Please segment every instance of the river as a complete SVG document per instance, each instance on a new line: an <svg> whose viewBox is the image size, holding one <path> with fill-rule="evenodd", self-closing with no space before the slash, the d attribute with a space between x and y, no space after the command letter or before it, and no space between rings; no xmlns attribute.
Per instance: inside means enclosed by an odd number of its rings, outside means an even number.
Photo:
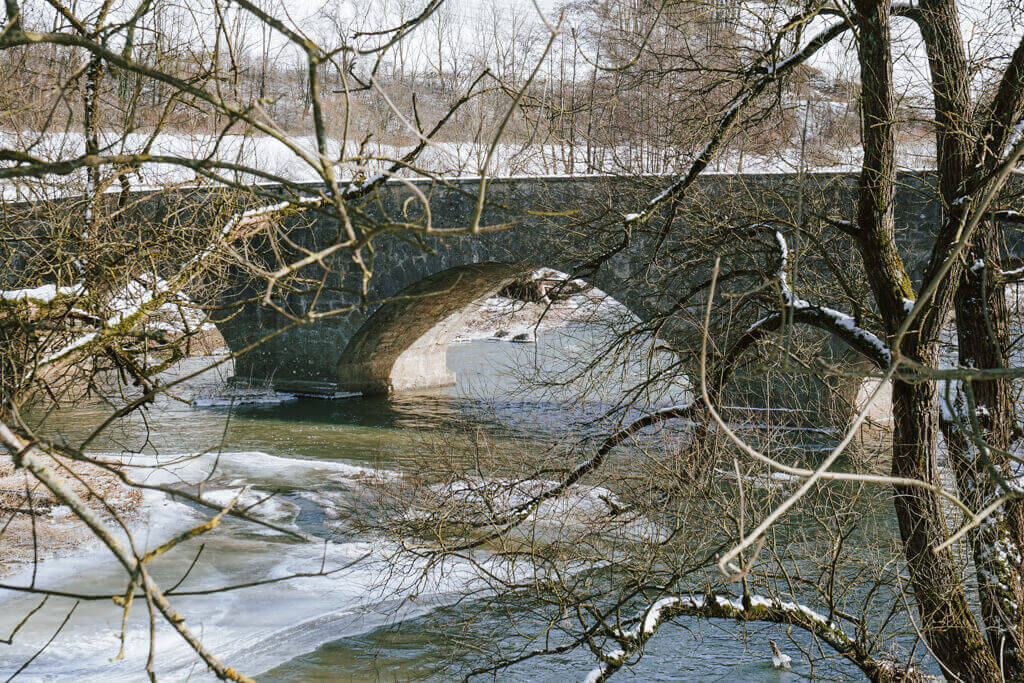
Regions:
<svg viewBox="0 0 1024 683"><path fill-rule="evenodd" d="M262 405L200 408L162 396L141 418L116 426L90 447L91 452L114 455L131 451L135 477L170 485L207 478L203 491L226 504L243 483L254 497L276 492L260 509L273 521L327 541L302 544L283 534L230 519L203 539L203 551L182 588L191 590L243 583L341 565L365 556L366 560L330 576L307 577L210 595L178 596L173 601L208 647L226 663L265 681L445 679L478 663L502 627L501 614L481 614L463 639L479 639L480 651L450 666L450 644L439 633L475 609L473 600L449 607L460 588L443 580L403 603L413 589L376 556L383 541L368 537L350 522L353 510L358 511L368 481L397 475L411 456L439 446L458 449L458 435L483 430L493 439L551 440L581 425L596 408L557 401L549 391L527 391L514 378L513 368L557 366L559 354L584 338L578 326L543 333L536 345L478 341L451 346L448 361L460 380L455 386L413 395L324 401L308 399ZM786 641L782 627L747 626L748 641L737 640L734 630L686 621L685 627L669 627L650 644L648 654L621 677L643 680L797 680L810 672L796 655L792 672L772 670L766 640ZM24 680L141 680L149 641L144 605L136 604L128 631L125 659L116 661L121 611L109 599L80 602L57 638L23 671ZM123 573L99 547L74 556L41 563L35 585L94 594L124 591ZM6 678L51 637L75 601L52 597L19 634L13 646L0 646L0 676ZM136 540L152 546L206 518L196 507L149 492L146 514L133 530ZM204 679L210 676L183 642L160 621L155 638L156 669L162 680ZM594 665L592 654L581 652L536 659L500 674L500 680L580 680ZM47 417L48 429L74 443L111 408L97 400ZM197 544L155 560L152 572L163 586L175 584L192 562ZM0 636L6 634L39 598L0 590ZM221 368L189 381L180 393L217 396L229 371ZM148 467L217 446L213 452L157 470ZM186 375L210 359L187 359L175 371ZM23 586L33 579L28 571L3 580Z"/></svg>

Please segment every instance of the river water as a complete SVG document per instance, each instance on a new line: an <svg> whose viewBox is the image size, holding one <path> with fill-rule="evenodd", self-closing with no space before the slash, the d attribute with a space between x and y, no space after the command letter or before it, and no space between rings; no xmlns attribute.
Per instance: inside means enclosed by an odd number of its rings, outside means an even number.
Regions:
<svg viewBox="0 0 1024 683"><path fill-rule="evenodd" d="M449 645L438 627L475 609L473 601L448 606L464 586L444 575L427 589L403 584L403 575L384 565L381 539L368 537L350 522L370 482L397 475L411 457L433 448L459 449L459 434L486 432L491 439L548 440L577 427L593 407L560 403L548 392L523 390L512 368L558 365L558 353L581 341L579 327L545 332L536 345L478 341L451 346L449 364L460 378L457 386L387 399L302 400L264 405L201 408L163 397L144 416L116 426L89 448L91 452L113 455L130 452L134 477L167 485L204 480L204 494L227 503L243 484L249 487L242 505L274 492L274 497L258 508L266 518L324 540L320 543L300 543L281 533L230 519L203 539L203 552L181 589L194 591L340 566L359 558L366 558L346 571L207 595L180 595L172 601L214 654L230 665L265 681L446 679L485 656L471 654L454 669L447 666ZM737 640L734 630L694 622L668 628L650 644L648 655L621 676L643 680L796 680L809 672L795 655L793 673L771 669L767 639L786 640L784 628L748 626L746 641ZM25 680L142 680L149 639L144 605L136 604L129 626L125 658L116 662L121 611L108 600L81 601L56 639L23 671ZM100 548L71 557L43 562L34 581L41 587L96 594L124 591L123 574ZM201 510L158 493L147 493L145 513L132 530L137 542L151 547L206 518ZM55 597L27 622L12 646L0 645L0 677L7 678L53 635L75 600ZM156 669L163 680L204 679L209 676L180 638L159 621L155 641ZM576 680L595 666L591 654L582 651L533 660L498 676L505 680ZM96 401L47 417L48 430L74 443L111 408ZM173 585L192 563L197 543L173 551L155 561L152 570L161 586ZM0 636L5 636L39 598L0 590ZM217 395L229 370L215 370L187 383L181 394ZM482 615L475 622L482 654L501 627L501 614ZM189 373L210 359L188 359L175 372ZM27 572L3 579L8 584L27 585L33 577ZM683 398L686 389L670 387L662 401ZM180 456L203 452L215 444L218 448L186 461Z"/></svg>

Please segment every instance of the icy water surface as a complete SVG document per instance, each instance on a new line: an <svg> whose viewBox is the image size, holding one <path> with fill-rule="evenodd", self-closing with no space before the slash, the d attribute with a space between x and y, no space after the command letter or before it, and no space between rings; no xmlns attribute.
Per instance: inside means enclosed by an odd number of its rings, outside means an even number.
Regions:
<svg viewBox="0 0 1024 683"><path fill-rule="evenodd" d="M522 392L508 367L558 362L554 352L577 342L571 331L550 331L535 345L476 341L451 347L449 364L460 377L457 387L385 399L299 400L278 404L199 409L164 397L141 419L112 430L89 448L94 453L142 452L131 459L133 477L168 485L207 478L205 494L226 504L244 483L250 488L240 505L274 494L260 509L275 523L327 540L319 544L303 544L277 532L231 520L204 538L203 553L180 590L189 592L341 566L361 558L359 564L330 576L302 578L210 595L179 595L173 601L213 653L252 676L272 681L445 679L452 674L437 634L438 623L459 620L461 610L474 610L472 602L448 606L463 586L458 572L439 577L428 593L403 583L402 574L388 572L381 540L364 536L346 520L359 506L368 482L396 476L407 460L427 449L468 447L468 432L486 434L495 441L512 439L543 442L580 424L600 406L560 405L548 392ZM795 674L772 670L766 647L767 639L786 640L784 629L753 626L746 645L713 625L692 623L690 631L671 626L636 667L622 675L643 680L794 680L806 674L797 657ZM59 636L21 675L27 680L141 680L149 641L143 604L135 607L124 660L110 661L117 654L121 612L108 599L80 602ZM100 549L79 557L46 561L35 578L36 585L98 595L124 589L123 575ZM12 647L0 645L0 677L6 678L52 635L75 601L56 597L31 619ZM149 492L148 510L134 531L136 542L151 547L205 518L198 508ZM162 680L206 679L209 675L182 641L161 622L155 644L156 668ZM535 660L500 675L505 680L572 680L582 678L595 664L590 654L584 653ZM80 439L110 407L96 404L49 417L49 430L70 440ZM174 585L191 565L197 545L173 552L155 562L154 572L161 585ZM0 590L0 635L5 635L38 600L30 596ZM214 372L189 383L189 392L218 392L224 377ZM501 624L484 614L477 624L482 650ZM215 444L223 445L196 458L175 462L181 455L201 452ZM25 573L3 581L25 586L33 578ZM186 372L205 360L191 359L179 371ZM684 398L683 388L663 400ZM415 590L415 600L401 600Z"/></svg>

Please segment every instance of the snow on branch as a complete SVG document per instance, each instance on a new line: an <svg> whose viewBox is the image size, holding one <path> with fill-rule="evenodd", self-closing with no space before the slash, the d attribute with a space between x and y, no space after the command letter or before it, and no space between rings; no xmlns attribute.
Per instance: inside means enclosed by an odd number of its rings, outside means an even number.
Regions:
<svg viewBox="0 0 1024 683"><path fill-rule="evenodd" d="M847 314L825 306L813 305L801 300L797 300L793 305L794 310L799 309L799 314L794 319L827 331L843 341L881 368L887 368L892 362L891 351L885 343L871 331L857 325L854 318Z"/></svg>
<svg viewBox="0 0 1024 683"><path fill-rule="evenodd" d="M890 349L880 338L871 331L857 325L853 317L840 311L824 306L811 304L795 295L788 284L786 271L789 251L785 237L780 231L776 231L775 236L780 248L781 260L776 275L780 288L784 307L793 313L793 319L825 330L843 341L880 367L884 368L890 366L892 358ZM766 324L766 318L757 322L754 326Z"/></svg>
<svg viewBox="0 0 1024 683"><path fill-rule="evenodd" d="M618 647L598 654L602 662L585 677L586 683L600 683L625 666L630 658L639 653L650 638L654 636L662 624L680 616L703 618L730 619L740 622L763 622L792 625L804 629L830 646L839 654L857 666L871 679L918 681L930 680L928 676L914 666L901 666L892 660L876 658L871 653L868 645L848 636L839 624L805 605L772 597L748 595L737 598L715 593L693 593L677 596L664 597L651 604L640 616L637 625L626 631L615 629L609 635L617 642Z"/></svg>
<svg viewBox="0 0 1024 683"><path fill-rule="evenodd" d="M87 294L85 287L80 283L66 287L51 284L47 284L32 288L9 290L0 290L0 299L8 301L25 301L38 304L49 304L62 297L74 298Z"/></svg>
<svg viewBox="0 0 1024 683"><path fill-rule="evenodd" d="M824 220L831 226L852 237L859 238L861 235L859 226L852 221L845 219L835 219L825 217Z"/></svg>
<svg viewBox="0 0 1024 683"><path fill-rule="evenodd" d="M353 199L361 197L375 187L387 181L388 175L384 174L376 174L359 181L353 180L346 185L343 193L344 199Z"/></svg>
<svg viewBox="0 0 1024 683"><path fill-rule="evenodd" d="M995 211L993 214L995 220L999 221L1017 223L1024 223L1024 213L1016 210L1008 209Z"/></svg>
<svg viewBox="0 0 1024 683"><path fill-rule="evenodd" d="M1008 270L1000 270L997 275L997 280L1004 283L1019 281L1019 280L1024 279L1024 264L1023 266Z"/></svg>
<svg viewBox="0 0 1024 683"><path fill-rule="evenodd" d="M44 356L25 373L30 377L46 367L74 356L114 336L128 332L150 313L169 301L191 280L195 277L223 244L229 241L241 228L293 207L313 204L319 202L319 198L304 197L243 211L230 218L215 238L203 249L189 260L170 279L150 282L134 279L124 291L132 294L130 301L128 296L115 297L119 303L102 328L79 336L59 349ZM82 284L74 286L84 291Z"/></svg>

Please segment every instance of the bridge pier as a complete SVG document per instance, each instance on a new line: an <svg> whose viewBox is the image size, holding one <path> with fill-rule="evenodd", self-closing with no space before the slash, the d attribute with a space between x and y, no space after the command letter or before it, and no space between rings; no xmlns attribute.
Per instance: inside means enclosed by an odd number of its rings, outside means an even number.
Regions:
<svg viewBox="0 0 1024 683"><path fill-rule="evenodd" d="M456 382L456 374L446 367L446 349L442 347L431 352L404 354L391 368L370 362L355 364L344 364L339 367L339 390L345 392L356 392L366 395L385 395L400 392L412 392L452 385Z"/></svg>
<svg viewBox="0 0 1024 683"><path fill-rule="evenodd" d="M343 354L338 369L338 386L341 391L361 393L367 395L384 395L397 392L410 392L452 385L456 382L456 375L447 366L447 347L472 311L459 311L448 316L416 340L396 357L390 352L386 341L381 352L367 358L361 354ZM402 341L404 325L392 331L398 336L397 341Z"/></svg>

